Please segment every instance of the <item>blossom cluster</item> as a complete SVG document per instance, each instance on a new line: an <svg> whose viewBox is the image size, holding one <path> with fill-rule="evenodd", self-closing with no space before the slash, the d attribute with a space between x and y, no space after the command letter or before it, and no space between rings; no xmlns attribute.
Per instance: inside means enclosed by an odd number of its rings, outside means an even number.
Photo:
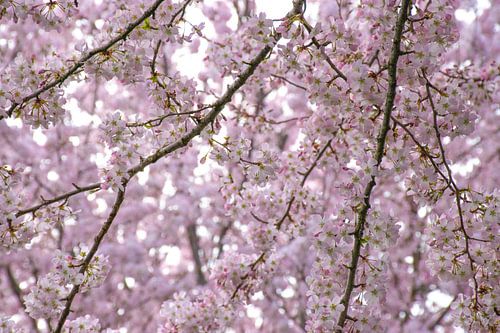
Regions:
<svg viewBox="0 0 500 333"><path fill-rule="evenodd" d="M17 117L21 117L26 124L36 128L40 127L47 128L63 120L64 114L63 106L66 102L63 89L59 87L55 87L37 94L39 88L58 75L59 67L59 61L55 59L50 66L38 63L35 58L28 59L20 55L15 58L13 63L1 74L0 95L0 116L7 117L12 113ZM25 97L32 94L36 94L35 98L25 100Z"/></svg>
<svg viewBox="0 0 500 333"><path fill-rule="evenodd" d="M23 171L21 167L17 167L13 168L9 166L5 165L0 167L0 243L4 249L16 248L28 243L33 235L33 221L27 221L22 217L18 217L16 213L22 205L22 198L16 184L20 179L21 174Z"/></svg>
<svg viewBox="0 0 500 333"><path fill-rule="evenodd" d="M53 270L39 279L37 283L25 298L26 310L32 318L55 318L63 311L65 304L65 299L69 294L71 289L77 287L82 291L97 287L102 284L110 269L107 257L102 255L95 255L90 263L86 263L86 258L88 254L88 248L84 245L80 245L75 251L75 255L67 255L59 251L53 259Z"/></svg>
<svg viewBox="0 0 500 333"><path fill-rule="evenodd" d="M70 0L54 0L50 1L28 0L17 1L13 0L3 0L0 4L0 19L8 18L12 20L16 23L21 20L25 20L29 17L33 19L39 26L46 30L56 30L60 31L62 27L67 20L78 12L78 1Z"/></svg>
<svg viewBox="0 0 500 333"><path fill-rule="evenodd" d="M232 307L222 303L220 298L210 290L200 289L191 291L191 294L175 294L172 300L167 301L161 306L160 315L165 318L165 322L158 331L167 333L186 332L186 333L205 332L224 332L234 318L234 315Z"/></svg>

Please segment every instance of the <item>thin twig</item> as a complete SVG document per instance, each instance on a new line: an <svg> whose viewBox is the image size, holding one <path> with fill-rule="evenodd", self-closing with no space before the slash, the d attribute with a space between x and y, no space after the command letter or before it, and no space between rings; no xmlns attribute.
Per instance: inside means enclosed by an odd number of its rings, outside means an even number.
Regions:
<svg viewBox="0 0 500 333"><path fill-rule="evenodd" d="M474 284L474 294L475 308L479 305L478 293L479 286L476 277L476 273L474 267L474 260L470 252L470 245L469 243L471 239L466 230L460 196L461 190L457 185L453 178L452 171L447 161L446 156L439 129L437 119L438 114L430 90L432 88L438 91L440 90L433 85L432 85L423 72L426 83L426 90L433 117L433 126L440 151L442 161L447 171L449 180L455 190L454 192L455 200L459 217L460 226L459 227L463 234L465 239L465 247L464 252L468 258Z"/></svg>
<svg viewBox="0 0 500 333"><path fill-rule="evenodd" d="M330 139L319 152L315 160L305 173L303 174L303 178L301 182L301 186L303 187L308 177L317 165L319 161L326 151L331 145L332 139ZM293 196L288 202L286 206L285 211L281 216L281 217L275 224L276 229L280 230L284 222L287 218L291 219L290 213L292 208L295 201L295 196ZM242 281L238 285L232 294L232 298L236 297L238 292L244 285L246 279L251 275L246 274L242 277ZM252 267L256 267L260 263L264 263L265 259L266 251L263 251L257 260L252 263ZM258 217L255 213L251 212L252 217L261 223L268 224L270 223Z"/></svg>
<svg viewBox="0 0 500 333"><path fill-rule="evenodd" d="M57 196L50 199L44 199L42 203L39 204L32 207L21 210L16 213L16 218L29 213L32 213L43 207L59 201L66 201L71 197L77 194L88 191L100 189L101 183L95 183L83 187L79 187L75 185L76 189Z"/></svg>
<svg viewBox="0 0 500 333"><path fill-rule="evenodd" d="M319 153L316 158L312 165L311 165L304 175L304 176L301 182L301 186L305 186L304 185L308 177L313 170L316 166L318 162L324 154L328 147L329 148L330 147L332 140L333 139L329 139L325 145Z"/></svg>
<svg viewBox="0 0 500 333"><path fill-rule="evenodd" d="M161 124L165 119L170 117L188 115L195 114L210 108L211 107L210 105L204 107L197 110L181 112L174 112L164 115L159 116L155 118L142 122L136 123L138 122L130 122L126 124L126 127L132 128L135 127L139 127L148 126L155 127L161 125Z"/></svg>
<svg viewBox="0 0 500 333"><path fill-rule="evenodd" d="M322 46L316 38L317 37L312 37L312 41L315 46L317 47L320 52L320 53L325 60L332 69L337 73L338 77L340 77L345 81L347 81L347 78L338 67L337 67L326 53L323 46ZM308 32L310 33L313 29L311 25L306 21L304 17L303 16L301 21Z"/></svg>
<svg viewBox="0 0 500 333"><path fill-rule="evenodd" d="M275 74L271 74L271 76L284 81L290 84L291 85L296 87L302 90L307 91L307 88L303 86L293 82L282 76Z"/></svg>

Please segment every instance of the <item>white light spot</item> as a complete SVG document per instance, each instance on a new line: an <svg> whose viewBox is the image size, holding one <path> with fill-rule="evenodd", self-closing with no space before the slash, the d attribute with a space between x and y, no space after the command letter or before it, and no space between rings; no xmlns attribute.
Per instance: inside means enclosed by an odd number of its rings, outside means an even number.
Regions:
<svg viewBox="0 0 500 333"><path fill-rule="evenodd" d="M295 295L295 291L290 287L287 287L286 289L281 292L281 296L284 298L291 298Z"/></svg>
<svg viewBox="0 0 500 333"><path fill-rule="evenodd" d="M71 136L70 135L69 140L74 147L75 147L79 146L80 142L80 138L77 136Z"/></svg>
<svg viewBox="0 0 500 333"><path fill-rule="evenodd" d="M45 320L41 319L40 319L36 321L36 324L39 330L44 331L47 329L47 325Z"/></svg>
<svg viewBox="0 0 500 333"><path fill-rule="evenodd" d="M105 21L101 19L97 19L94 23L97 29L100 30L103 28Z"/></svg>
<svg viewBox="0 0 500 333"><path fill-rule="evenodd" d="M52 170L50 171L49 171L47 175L47 179L50 181L55 181L59 180L59 176L58 173Z"/></svg>
<svg viewBox="0 0 500 333"><path fill-rule="evenodd" d="M78 40L80 40L84 38L84 34L83 33L79 28L75 28L72 32L73 37Z"/></svg>
<svg viewBox="0 0 500 333"><path fill-rule="evenodd" d="M262 314L262 310L259 308L251 304L249 304L246 309L247 315L250 319L251 318L255 320L255 327L258 328L262 325L263 321Z"/></svg>
<svg viewBox="0 0 500 333"><path fill-rule="evenodd" d="M463 22L467 24L471 24L476 18L476 15L473 10L457 9L455 12L455 18L459 21Z"/></svg>
<svg viewBox="0 0 500 333"><path fill-rule="evenodd" d="M117 93L118 89L118 85L114 81L110 81L106 83L105 86L106 91L111 95L115 95Z"/></svg>
<svg viewBox="0 0 500 333"><path fill-rule="evenodd" d="M413 264L414 260L413 256L406 256L404 259L404 261L408 264Z"/></svg>
<svg viewBox="0 0 500 333"><path fill-rule="evenodd" d="M47 137L43 133L41 129L37 129L33 131L33 139L39 146L43 146L45 145L47 141Z"/></svg>
<svg viewBox="0 0 500 333"><path fill-rule="evenodd" d="M138 179L138 183L141 185L145 185L149 178L149 173L150 169L148 165L143 171L137 174Z"/></svg>
<svg viewBox="0 0 500 333"><path fill-rule="evenodd" d="M136 231L136 235L137 239L141 241L145 240L147 236L147 232L144 230L140 229Z"/></svg>
<svg viewBox="0 0 500 333"><path fill-rule="evenodd" d="M427 207L425 206L418 208L418 213L417 213L419 217L420 218L424 218L427 214Z"/></svg>
<svg viewBox="0 0 500 333"><path fill-rule="evenodd" d="M97 214L100 214L105 212L108 206L105 200L101 198L97 198L96 201L97 207L94 212Z"/></svg>
<svg viewBox="0 0 500 333"><path fill-rule="evenodd" d="M418 316L423 314L424 313L424 309L418 304L414 304L410 310L411 314L414 316Z"/></svg>
<svg viewBox="0 0 500 333"><path fill-rule="evenodd" d="M134 288L136 283L134 278L130 277L125 277L125 281L126 285L130 288Z"/></svg>
<svg viewBox="0 0 500 333"><path fill-rule="evenodd" d="M168 264L166 265L176 266L180 264L181 258L181 252L179 248L175 246L173 247L169 247L167 255L165 259L165 262Z"/></svg>
<svg viewBox="0 0 500 333"><path fill-rule="evenodd" d="M445 308L449 306L453 299L453 297L447 294L446 294L439 290L432 290L427 296L426 302L425 303L426 307L432 310L433 311L437 311L442 308Z"/></svg>

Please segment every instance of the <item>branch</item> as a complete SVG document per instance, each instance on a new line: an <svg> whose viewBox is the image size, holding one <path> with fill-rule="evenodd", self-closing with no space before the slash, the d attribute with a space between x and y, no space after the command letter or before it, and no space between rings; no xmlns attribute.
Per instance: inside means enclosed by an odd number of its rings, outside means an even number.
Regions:
<svg viewBox="0 0 500 333"><path fill-rule="evenodd" d="M347 82L347 78L333 62L324 50L324 48L315 37L312 37L312 41L313 43L318 49L323 57L331 68L336 72L338 77L340 77L345 81ZM311 33L312 29L313 29L311 25L306 21L304 17L303 16L301 21L308 32Z"/></svg>
<svg viewBox="0 0 500 333"><path fill-rule="evenodd" d="M190 224L187 228L187 232L193 258L195 265L195 269L197 277L197 283L200 285L204 285L207 283L206 279L202 270L202 265L199 253L199 239L196 233L196 224Z"/></svg>
<svg viewBox="0 0 500 333"><path fill-rule="evenodd" d="M85 258L79 271L79 273L84 274L97 251L104 237L108 231L112 224L123 202L124 198L124 191L121 190L117 193L116 198L111 211L106 221L101 228L99 232L96 236L93 244L89 252ZM66 299L66 303L64 308L59 318L56 329L55 328L54 333L60 333L68 316L70 312L71 305L76 295L79 291L81 285L74 285ZM125 191L127 184L126 179L123 184L123 187Z"/></svg>
<svg viewBox="0 0 500 333"><path fill-rule="evenodd" d="M152 78L153 77L156 75L156 62L158 54L161 44L162 41L160 39L157 43L155 48L154 49L153 57L150 65Z"/></svg>
<svg viewBox="0 0 500 333"><path fill-rule="evenodd" d="M395 97L397 84L397 65L400 54L400 46L403 30L407 17L409 4L410 0L402 0L401 5L396 24L390 58L388 64L388 76L389 74L388 87L385 102L383 122L377 138L377 145L375 157L377 169L383 160L386 137L390 127L389 125ZM370 199L372 191L376 184L374 175L372 175L370 182L365 186L363 203L358 215L354 233L354 242L351 260L349 267L348 279L341 302L344 306L344 310L340 314L337 324L339 327L343 328L348 317L349 303L354 286L358 261L360 255L361 243L368 211L370 207ZM342 328L336 331L341 332Z"/></svg>
<svg viewBox="0 0 500 333"><path fill-rule="evenodd" d="M408 126L404 124L395 118L396 117L391 116L391 118L395 124L401 127L418 147L423 155L425 155L429 160L433 166L435 170L443 179L451 190L454 191L450 184L451 184L450 180L444 174L438 166L436 162L435 163L434 158L427 150L416 138L414 134L406 127Z"/></svg>
<svg viewBox="0 0 500 333"><path fill-rule="evenodd" d="M457 298L457 296L455 296L448 306L442 310L438 317L433 323L428 326L428 330L430 331L434 331L434 330L437 326L441 324L442 321L449 312L451 309L452 304L454 303Z"/></svg>
<svg viewBox="0 0 500 333"><path fill-rule="evenodd" d="M324 147L321 150L313 163L303 176L305 176L304 177L301 182L301 186L305 186L304 185L308 177L313 170L316 166L318 162L324 154L327 149L327 148L331 147L330 145L332 141L332 139L331 139L329 140L328 140Z"/></svg>
<svg viewBox="0 0 500 333"><path fill-rule="evenodd" d="M236 80L230 85L228 87L226 91L216 102L211 105L212 109L204 118L200 120L196 126L188 133L184 135L181 139L159 150L153 154L147 157L138 165L128 170L128 173L131 177L141 171L147 166L157 161L169 153L185 146L195 137L199 135L205 128L208 124L212 123L219 114L222 111L226 104L230 102L233 96L246 82L253 74L259 64L263 62L276 44L281 36L277 34L272 46L266 45L257 55L254 59L246 64L247 66L245 70L239 74ZM304 0L294 0L294 9L286 16L289 17L299 14Z"/></svg>
<svg viewBox="0 0 500 333"><path fill-rule="evenodd" d="M144 122L130 122L126 124L126 127L132 128L135 127L140 127L144 126L149 127L155 127L160 126L164 119L175 116L179 116L188 115L199 113L211 107L210 105L201 108L197 110L181 112L174 112L164 115L153 118Z"/></svg>
<svg viewBox="0 0 500 333"><path fill-rule="evenodd" d="M7 279L10 285L13 292L18 300L18 301L24 310L26 311L26 306L24 302L23 303L22 291L20 288L16 278L15 277L9 265L4 266L7 275ZM38 326L37 325L36 320L29 316L26 316L30 319L31 326L32 326L34 331L39 332Z"/></svg>
<svg viewBox="0 0 500 333"><path fill-rule="evenodd" d="M177 141L157 151L144 159L136 166L128 170L129 179L123 179L123 188L125 189L131 178L147 166L156 162L163 157L172 152L184 147L195 137L201 133L206 126L214 121L217 116L230 101L238 89L242 87L253 73L260 63L264 61L272 50L272 47L266 45L248 65L247 67L227 89L225 93L212 105L212 109L192 130ZM99 245L109 229L124 199L124 191L118 191L115 202L108 218L96 237L93 245L82 265L79 273L84 273L98 249ZM66 304L60 317L54 333L60 333L65 322L69 314L72 302L79 290L80 285L76 285L72 289L67 298ZM299 14L303 2L299 0L294 2L294 7L293 14ZM273 46L276 44L280 36L278 34Z"/></svg>
<svg viewBox="0 0 500 333"><path fill-rule="evenodd" d="M468 258L474 284L474 306L476 309L480 302L478 298L479 288L478 283L475 275L474 260L470 252L470 247L469 243L472 238L468 234L465 228L465 224L461 205L460 190L453 178L451 169L447 161L443 144L442 145L441 136L437 121L437 113L430 89L431 88L438 90L435 86L432 85L425 75L425 70L423 73L426 80L426 90L433 115L433 126L440 151L442 161L447 171L449 181L455 190L454 194L459 217L460 226L459 227L463 234L465 239L465 248L462 254L466 254Z"/></svg>
<svg viewBox="0 0 500 333"><path fill-rule="evenodd" d="M328 148L331 147L331 143L332 139L330 139L321 150L318 154L315 160L307 171L303 174L303 178L301 182L301 187L303 187L308 177ZM293 203L295 202L295 195L288 202L285 211L282 215L280 219L275 224L276 229L280 230L282 226L287 217L291 219L290 211L291 211ZM244 286L245 280L251 276L249 274L245 274L245 275L241 277L241 281L236 287L232 295L231 300L235 297L240 289ZM266 251L263 251L259 257L251 264L252 271L256 271L255 270L258 264L265 262ZM252 212L250 213L252 217L261 223L268 224L268 222L260 218Z"/></svg>
<svg viewBox="0 0 500 333"><path fill-rule="evenodd" d="M43 207L62 200L66 200L71 197L77 194L101 188L100 187L101 183L96 183L81 187L77 187L75 184L76 189L57 196L50 199L43 199L43 202L39 204L32 207L21 210L16 213L16 217L19 217L28 213L32 213Z"/></svg>
<svg viewBox="0 0 500 333"><path fill-rule="evenodd" d="M206 126L214 121L218 114L222 111L226 104L230 102L233 96L246 82L253 73L260 63L264 61L273 48L266 45L248 65L244 71L238 75L237 79L229 86L226 91L216 102L211 105L212 110L189 132L177 141L159 150L145 158L137 165L128 170L129 177L132 177L149 165L154 163L168 154L187 145L192 139L200 134ZM35 211L40 208L47 205L67 198L73 195L86 191L99 188L102 183L95 183L45 201L41 204L18 212L18 216Z"/></svg>
<svg viewBox="0 0 500 333"><path fill-rule="evenodd" d="M307 88L303 86L293 82L289 80L283 76L274 74L271 74L271 76L284 81L290 84L291 85L296 87L302 90L307 91Z"/></svg>
<svg viewBox="0 0 500 333"><path fill-rule="evenodd" d="M138 26L144 22L147 18L153 15L156 10L164 0L156 0L151 7L144 12L138 19L128 25L123 32L103 45L90 51L76 62L72 67L65 72L57 79L49 83L22 99L20 103L13 102L6 114L10 117L14 111L19 106L20 108L24 104L32 99L37 97L44 92L56 86L61 84L72 75L82 68L86 62L96 55L106 51L119 42L126 39L131 32ZM184 4L173 16L167 26L171 26L176 18L192 0L187 0ZM0 115L0 120L4 118L4 117Z"/></svg>

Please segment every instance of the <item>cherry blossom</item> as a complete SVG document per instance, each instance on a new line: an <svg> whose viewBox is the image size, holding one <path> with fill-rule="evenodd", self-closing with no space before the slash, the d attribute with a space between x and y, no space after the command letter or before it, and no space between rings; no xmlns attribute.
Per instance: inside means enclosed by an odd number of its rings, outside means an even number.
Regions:
<svg viewBox="0 0 500 333"><path fill-rule="evenodd" d="M174 332L496 332L499 326L498 283L499 185L500 41L498 1L377 1L148 0L144 1L0 0L0 332Z"/></svg>

